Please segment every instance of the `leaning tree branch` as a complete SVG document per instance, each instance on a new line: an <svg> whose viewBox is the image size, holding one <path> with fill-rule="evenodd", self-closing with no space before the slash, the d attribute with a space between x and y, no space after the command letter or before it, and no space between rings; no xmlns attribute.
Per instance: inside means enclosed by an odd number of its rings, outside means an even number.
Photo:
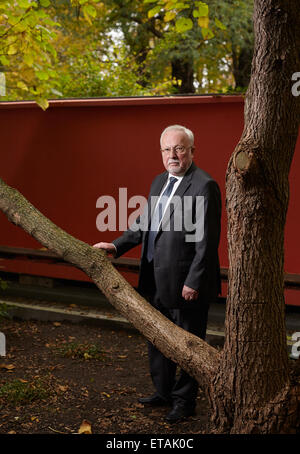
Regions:
<svg viewBox="0 0 300 454"><path fill-rule="evenodd" d="M123 315L151 342L166 356L178 364L185 370L193 376L202 384L210 382L219 364L220 353L201 339L176 326L139 295L114 267L106 256L105 252L95 248L71 236L48 219L20 194L17 190L10 187L0 178L0 208L12 223L22 228L44 246L87 274L107 298L110 303Z"/></svg>

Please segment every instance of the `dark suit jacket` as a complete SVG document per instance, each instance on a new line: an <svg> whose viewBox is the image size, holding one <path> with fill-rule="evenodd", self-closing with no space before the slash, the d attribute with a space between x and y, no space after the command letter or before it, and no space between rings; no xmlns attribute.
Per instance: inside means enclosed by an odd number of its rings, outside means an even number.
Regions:
<svg viewBox="0 0 300 454"><path fill-rule="evenodd" d="M216 182L205 172L192 163L176 191L170 203L170 218L169 231L166 223L167 219L166 214L163 218L161 226L155 240L155 249L153 263L156 288L156 296L164 306L171 308L179 308L207 303L215 299L220 292L220 270L218 254L218 248L220 236L221 204L220 190ZM139 291L145 296L149 295L149 283L148 266L146 256L148 232L151 215L151 197L159 195L168 177L168 171L156 177L152 183L147 206L144 212L128 230L120 237L113 241L117 249L117 258L132 248L142 243L142 248L139 285ZM194 225L199 226L201 215L196 218L197 211L197 200L204 200L203 212L204 216L203 222L204 230L203 238L188 242L186 235L191 235L190 226L182 225L181 230L175 225L183 212L185 217L191 219ZM183 284L200 292L197 302L187 302L181 297ZM202 199L196 196L205 196Z"/></svg>

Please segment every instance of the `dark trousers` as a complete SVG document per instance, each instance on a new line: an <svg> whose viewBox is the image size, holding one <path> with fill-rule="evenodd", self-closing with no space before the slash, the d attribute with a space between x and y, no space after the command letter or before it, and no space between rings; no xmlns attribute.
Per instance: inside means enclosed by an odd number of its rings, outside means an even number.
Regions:
<svg viewBox="0 0 300 454"><path fill-rule="evenodd" d="M183 370L176 374L177 370L177 364L167 358L152 344L148 341L148 351L151 377L157 393L163 398L167 400L178 401L182 401L194 407L198 389L198 382ZM199 337L205 340L209 305L205 302L199 301L198 305L189 306L188 300L186 303L186 308L180 309L172 309L164 307L159 300L155 293L149 292L148 298L152 305L157 309L165 316L178 326ZM151 287L155 291L155 283L150 264L149 265L149 282L153 279Z"/></svg>

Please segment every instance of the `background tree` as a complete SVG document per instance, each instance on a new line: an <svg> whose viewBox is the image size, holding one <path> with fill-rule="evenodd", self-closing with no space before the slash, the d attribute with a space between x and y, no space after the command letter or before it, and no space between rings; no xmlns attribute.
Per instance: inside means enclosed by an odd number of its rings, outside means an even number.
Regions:
<svg viewBox="0 0 300 454"><path fill-rule="evenodd" d="M0 70L6 74L7 94L0 100L35 99L44 109L48 105L47 98L152 95L223 92L235 90L244 90L248 83L252 50L251 8L253 0L210 0L206 2L186 0L184 2L157 0L150 1L108 0L101 2L97 0L43 0L39 1L21 0L1 0L0 5L0 65Z"/></svg>
<svg viewBox="0 0 300 454"><path fill-rule="evenodd" d="M155 14L155 18L167 22L168 27L164 29L162 48L167 52L162 52L161 56L168 58L172 66L172 77L181 82L177 85L179 93L202 93L235 90L246 90L250 79L251 59L253 51L253 34L252 21L253 1L229 0L209 0L204 3L200 1L193 2L187 1L182 2L157 0L145 0L145 3L158 4L147 13ZM157 43L157 48L161 48L161 43ZM156 52L156 58L159 58L159 52Z"/></svg>
<svg viewBox="0 0 300 454"><path fill-rule="evenodd" d="M52 4L53 13L61 25L56 38L58 81L60 90L64 97L83 97L136 95L143 94L142 87L138 84L137 65L133 58L129 55L115 25L115 30L107 27L108 5L103 3L87 4L82 5L77 3L71 6L69 0L55 0ZM82 7L88 5L93 8L88 10L93 16L88 17Z"/></svg>
<svg viewBox="0 0 300 454"><path fill-rule="evenodd" d="M220 18L225 27L221 32L216 33L213 39L206 42L202 49L198 64L198 68L202 73L202 79L204 82L201 92L214 90L226 92L231 90L240 91L245 91L249 84L251 71L251 65L253 50L253 27L252 22L253 4L253 0L242 1L236 0L227 0L223 1L209 0L208 3L211 14ZM201 80L201 75L198 75L198 80Z"/></svg>

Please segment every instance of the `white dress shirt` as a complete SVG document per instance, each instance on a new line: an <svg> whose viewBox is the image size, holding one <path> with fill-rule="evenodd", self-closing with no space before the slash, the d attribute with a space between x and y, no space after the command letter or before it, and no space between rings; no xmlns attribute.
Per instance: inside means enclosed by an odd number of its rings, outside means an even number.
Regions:
<svg viewBox="0 0 300 454"><path fill-rule="evenodd" d="M164 211L162 214L162 216L160 224L161 224L162 220L167 209L169 205L172 198L180 184L184 176L185 175L177 176L173 175L169 173L168 179L163 187L159 197L156 203L155 208L156 210L157 205L159 202L161 198L163 193L168 185L171 177L175 177L177 180L174 184L172 191L169 197L165 206Z"/></svg>

